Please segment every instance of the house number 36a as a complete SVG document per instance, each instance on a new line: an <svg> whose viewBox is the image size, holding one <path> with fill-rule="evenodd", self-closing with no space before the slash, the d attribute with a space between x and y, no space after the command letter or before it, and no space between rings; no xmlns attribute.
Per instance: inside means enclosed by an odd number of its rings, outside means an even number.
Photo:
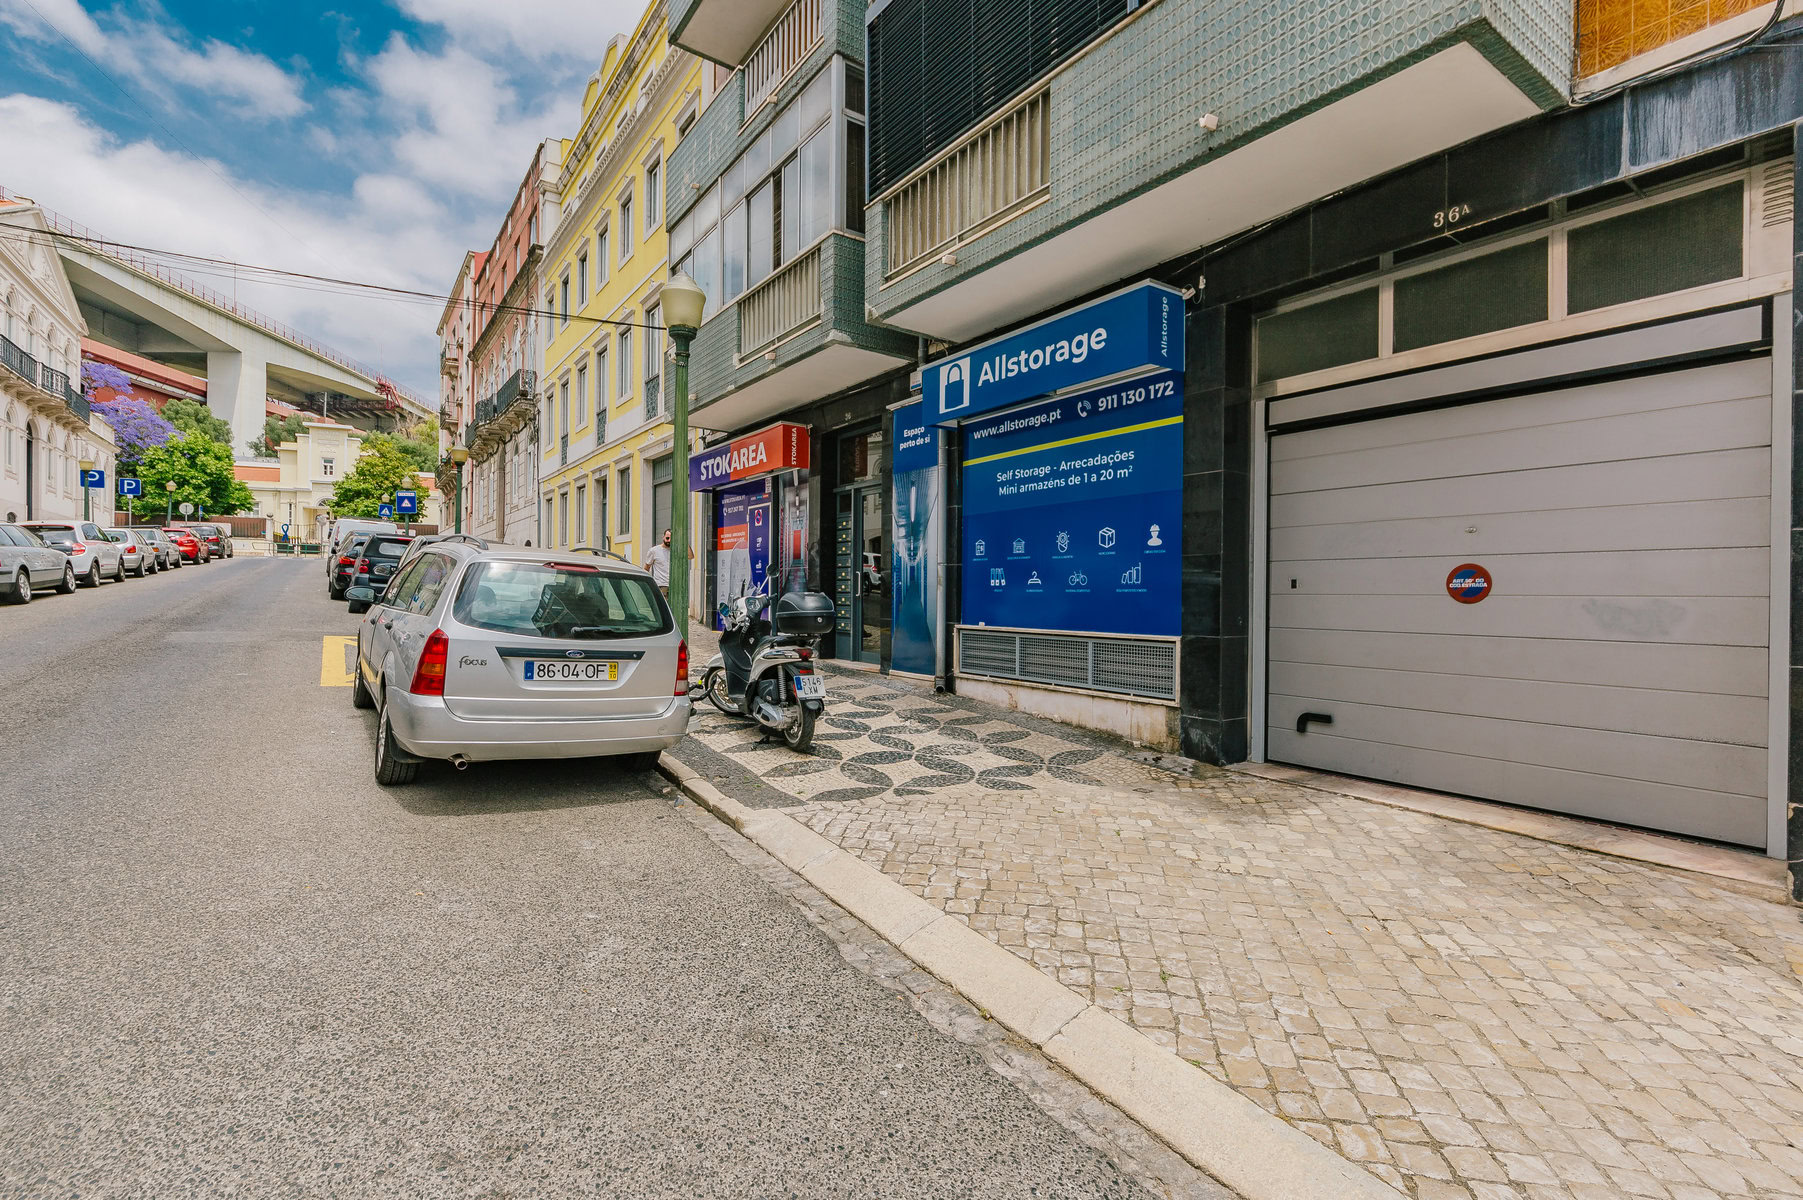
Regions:
<svg viewBox="0 0 1803 1200"><path fill-rule="evenodd" d="M1470 204L1454 204L1433 214L1432 223L1434 229L1443 229L1456 225L1471 215L1472 211Z"/></svg>

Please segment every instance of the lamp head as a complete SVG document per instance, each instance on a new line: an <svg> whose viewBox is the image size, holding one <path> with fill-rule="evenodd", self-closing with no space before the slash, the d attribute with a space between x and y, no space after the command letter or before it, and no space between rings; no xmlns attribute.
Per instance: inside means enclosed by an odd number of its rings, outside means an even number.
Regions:
<svg viewBox="0 0 1803 1200"><path fill-rule="evenodd" d="M666 326L673 331L682 330L691 334L701 325L706 299L705 293L685 272L677 271L661 290L660 299Z"/></svg>

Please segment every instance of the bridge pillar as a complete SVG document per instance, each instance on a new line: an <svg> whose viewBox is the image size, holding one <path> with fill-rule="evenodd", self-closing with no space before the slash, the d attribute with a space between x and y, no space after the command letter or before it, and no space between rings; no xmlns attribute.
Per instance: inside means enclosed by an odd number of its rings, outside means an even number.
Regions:
<svg viewBox="0 0 1803 1200"><path fill-rule="evenodd" d="M265 402L268 389L267 361L250 350L213 351L207 354L208 404L214 415L230 422L233 430L231 447L235 456L247 455L246 443L262 434L265 418Z"/></svg>

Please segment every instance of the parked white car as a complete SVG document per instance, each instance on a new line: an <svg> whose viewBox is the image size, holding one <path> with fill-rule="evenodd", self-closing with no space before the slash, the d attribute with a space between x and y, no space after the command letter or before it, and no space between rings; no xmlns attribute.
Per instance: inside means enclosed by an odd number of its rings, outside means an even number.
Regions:
<svg viewBox="0 0 1803 1200"><path fill-rule="evenodd" d="M30 530L11 524L0 524L0 585L15 604L30 603L35 591L53 587L67 594L76 589L76 575L68 556L45 542Z"/></svg>
<svg viewBox="0 0 1803 1200"><path fill-rule="evenodd" d="M156 573L160 568L160 555L155 546L133 529L108 527L103 532L120 547L124 572L140 578Z"/></svg>
<svg viewBox="0 0 1803 1200"><path fill-rule="evenodd" d="M29 521L21 525L69 556L75 573L82 584L91 587L98 587L103 577L122 583L125 577L125 565L120 546L109 538L102 528L92 522Z"/></svg>

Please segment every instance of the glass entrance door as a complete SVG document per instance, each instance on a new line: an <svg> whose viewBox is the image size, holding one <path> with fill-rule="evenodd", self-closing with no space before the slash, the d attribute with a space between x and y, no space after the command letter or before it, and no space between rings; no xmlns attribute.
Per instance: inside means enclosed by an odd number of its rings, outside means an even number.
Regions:
<svg viewBox="0 0 1803 1200"><path fill-rule="evenodd" d="M889 524L884 509L882 492L879 486L859 486L841 490L837 496L835 593L837 653L840 658L880 664L889 636L891 618L889 588Z"/></svg>

